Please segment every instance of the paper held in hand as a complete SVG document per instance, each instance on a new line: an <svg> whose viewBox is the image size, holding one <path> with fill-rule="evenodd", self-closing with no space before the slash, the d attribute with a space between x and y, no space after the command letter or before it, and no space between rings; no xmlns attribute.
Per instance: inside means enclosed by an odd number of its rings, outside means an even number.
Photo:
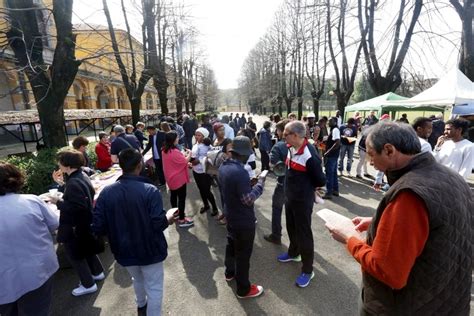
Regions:
<svg viewBox="0 0 474 316"><path fill-rule="evenodd" d="M351 219L333 211L329 209L325 208L315 213L319 216L319 217L323 219L328 226L335 227L342 227L349 230L353 231L354 235L361 240L365 240L365 233L358 232L355 228L355 225L353 224Z"/></svg>

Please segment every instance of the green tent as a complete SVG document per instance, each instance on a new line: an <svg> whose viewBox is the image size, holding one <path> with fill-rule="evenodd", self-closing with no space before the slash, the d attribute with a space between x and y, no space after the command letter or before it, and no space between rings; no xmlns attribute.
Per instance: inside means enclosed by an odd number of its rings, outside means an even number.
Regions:
<svg viewBox="0 0 474 316"><path fill-rule="evenodd" d="M390 101L403 100L407 99L407 98L396 94L392 92L390 92L383 95L348 106L345 107L345 112L368 111L381 111L384 106L390 105Z"/></svg>

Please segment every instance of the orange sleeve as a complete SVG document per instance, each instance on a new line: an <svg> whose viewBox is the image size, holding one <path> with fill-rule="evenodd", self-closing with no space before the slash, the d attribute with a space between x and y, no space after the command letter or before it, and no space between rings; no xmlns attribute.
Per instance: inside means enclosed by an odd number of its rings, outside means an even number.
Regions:
<svg viewBox="0 0 474 316"><path fill-rule="evenodd" d="M414 193L410 191L401 191L392 202L388 204L381 218L377 229L377 233L372 246L367 245L366 243L354 237L350 238L347 244L347 248L354 258L361 264L362 270L394 289L401 289L406 285L410 272L414 264L416 259L421 253L428 238L429 232L429 222L427 210L423 200Z"/></svg>

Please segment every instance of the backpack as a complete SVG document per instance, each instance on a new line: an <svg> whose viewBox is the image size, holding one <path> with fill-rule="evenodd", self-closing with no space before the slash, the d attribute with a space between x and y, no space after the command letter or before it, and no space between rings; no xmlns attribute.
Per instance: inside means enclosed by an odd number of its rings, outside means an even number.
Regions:
<svg viewBox="0 0 474 316"><path fill-rule="evenodd" d="M219 168L225 160L226 158L226 154L220 150L210 150L212 151L208 151L208 152L203 165L204 165L205 173L210 175L213 176L217 176L218 174L218 170Z"/></svg>

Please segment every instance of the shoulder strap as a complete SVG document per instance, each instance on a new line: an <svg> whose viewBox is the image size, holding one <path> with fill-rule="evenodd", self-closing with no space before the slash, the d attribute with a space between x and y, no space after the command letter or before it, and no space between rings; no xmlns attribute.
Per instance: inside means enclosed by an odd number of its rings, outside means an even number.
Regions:
<svg viewBox="0 0 474 316"><path fill-rule="evenodd" d="M129 147L130 148L134 148L126 139L121 137L117 137L117 139L119 139L126 143Z"/></svg>

